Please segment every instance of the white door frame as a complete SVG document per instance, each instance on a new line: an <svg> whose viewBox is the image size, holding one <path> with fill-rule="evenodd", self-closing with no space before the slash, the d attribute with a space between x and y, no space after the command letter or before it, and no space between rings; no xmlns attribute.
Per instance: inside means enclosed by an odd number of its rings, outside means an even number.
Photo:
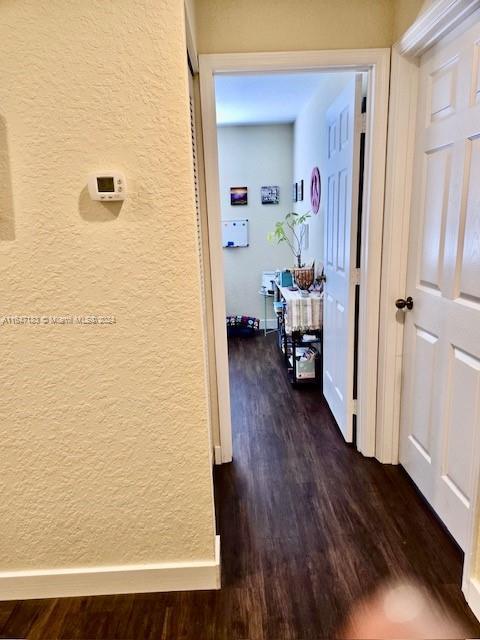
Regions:
<svg viewBox="0 0 480 640"><path fill-rule="evenodd" d="M210 252L214 328L219 410L221 462L232 461L232 439L229 386L228 354L225 321L224 274L221 241L221 222L214 75L225 73L243 73L336 70L363 71L369 73L368 92L367 134L363 212L359 326L357 423L357 447L365 456L376 456L377 371L381 264L384 200L390 57L390 49L336 50L233 54L208 54L199 56L202 118Z"/></svg>
<svg viewBox="0 0 480 640"><path fill-rule="evenodd" d="M418 81L418 63L420 56L480 7L480 0L432 0L393 49L388 137L382 276L382 292L380 322L378 384L379 389L377 410L378 422L376 449L380 462L398 464L403 347L403 323L396 317L394 304L395 298L407 296L406 285L410 208L412 180ZM479 547L480 493L477 485L477 491L471 529L464 562L462 589L468 603L475 615L480 619L480 551Z"/></svg>

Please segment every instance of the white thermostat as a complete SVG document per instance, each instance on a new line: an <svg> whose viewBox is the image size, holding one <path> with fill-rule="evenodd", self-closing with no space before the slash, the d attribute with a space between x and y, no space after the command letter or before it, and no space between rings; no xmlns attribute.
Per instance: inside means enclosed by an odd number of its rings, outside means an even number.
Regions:
<svg viewBox="0 0 480 640"><path fill-rule="evenodd" d="M126 182L124 174L116 171L104 171L89 174L88 185L89 193L92 200L111 201L115 201L124 200L126 196Z"/></svg>

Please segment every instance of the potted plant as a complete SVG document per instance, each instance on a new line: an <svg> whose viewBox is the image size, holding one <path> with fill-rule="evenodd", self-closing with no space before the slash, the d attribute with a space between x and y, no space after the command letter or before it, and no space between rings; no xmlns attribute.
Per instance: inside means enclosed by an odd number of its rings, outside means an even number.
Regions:
<svg viewBox="0 0 480 640"><path fill-rule="evenodd" d="M302 260L302 249L305 232L305 223L310 217L310 213L298 214L294 212L288 212L283 220L276 222L274 230L267 235L270 242L279 244L283 241L288 245L294 256L296 264L292 270L293 276L297 285L300 289L308 289L313 284L314 278L314 267L306 267Z"/></svg>

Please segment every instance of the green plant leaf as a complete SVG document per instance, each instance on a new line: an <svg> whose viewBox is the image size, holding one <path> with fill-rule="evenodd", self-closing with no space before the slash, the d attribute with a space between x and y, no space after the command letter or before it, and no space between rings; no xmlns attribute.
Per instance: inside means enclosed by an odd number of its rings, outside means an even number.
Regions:
<svg viewBox="0 0 480 640"><path fill-rule="evenodd" d="M268 233L267 238L270 243L275 243L280 244L282 241L287 243L294 256L299 263L301 262L302 244L303 233L298 234L295 232L295 228L304 224L311 216L310 212L299 214L295 212L289 212L285 215L284 219L275 223L274 230Z"/></svg>

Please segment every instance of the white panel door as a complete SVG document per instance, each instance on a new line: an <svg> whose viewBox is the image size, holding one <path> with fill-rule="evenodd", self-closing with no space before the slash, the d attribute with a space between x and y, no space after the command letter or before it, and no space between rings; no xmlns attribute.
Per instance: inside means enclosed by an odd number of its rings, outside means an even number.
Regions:
<svg viewBox="0 0 480 640"><path fill-rule="evenodd" d="M413 309L405 312L405 334L400 461L463 549L466 545L471 515L473 493L478 471L480 422L480 89L479 61L480 23L477 19L476 24L451 35L426 53L421 61L407 286L407 294L414 299Z"/></svg>
<svg viewBox="0 0 480 640"><path fill-rule="evenodd" d="M327 110L327 157L322 186L326 196L324 235L325 288L324 297L324 324L323 331L324 349L323 372L323 394L346 441L351 442L353 438L353 386L356 250L357 232L361 122L361 75L352 80Z"/></svg>

